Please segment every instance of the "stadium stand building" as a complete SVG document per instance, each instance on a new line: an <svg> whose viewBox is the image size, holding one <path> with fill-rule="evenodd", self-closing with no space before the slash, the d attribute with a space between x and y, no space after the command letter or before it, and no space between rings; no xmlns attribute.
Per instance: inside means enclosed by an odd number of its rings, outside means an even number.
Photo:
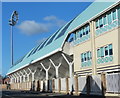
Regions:
<svg viewBox="0 0 120 98"><path fill-rule="evenodd" d="M35 47L15 64L11 66L7 74L11 80L11 86L15 89L22 89L29 90L33 87L31 85L35 83L40 86L39 90L43 90L45 87L45 90L59 91L60 92L65 91L68 93L74 90L78 95L78 92L89 94L105 94L109 93L119 95L120 91L119 85L120 86L119 80L120 76L120 51L119 47L120 39L120 2L117 2L94 2L86 9L79 15L58 30L46 40L37 46ZM38 87L35 88L38 90Z"/></svg>

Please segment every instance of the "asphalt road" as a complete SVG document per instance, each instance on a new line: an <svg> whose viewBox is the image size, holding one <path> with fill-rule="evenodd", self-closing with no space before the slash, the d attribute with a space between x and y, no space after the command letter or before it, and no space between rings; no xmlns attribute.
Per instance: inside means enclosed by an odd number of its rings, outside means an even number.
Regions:
<svg viewBox="0 0 120 98"><path fill-rule="evenodd" d="M2 93L2 98L105 98L101 96L87 96L83 95L79 96L67 95L63 94L51 93L47 93L37 92L23 91L15 91L3 90Z"/></svg>

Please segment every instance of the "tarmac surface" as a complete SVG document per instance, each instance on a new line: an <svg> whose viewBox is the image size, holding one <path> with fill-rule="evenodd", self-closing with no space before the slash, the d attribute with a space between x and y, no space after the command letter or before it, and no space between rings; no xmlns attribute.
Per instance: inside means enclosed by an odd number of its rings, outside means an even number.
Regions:
<svg viewBox="0 0 120 98"><path fill-rule="evenodd" d="M91 96L81 95L80 96L70 95L63 94L53 93L47 93L43 92L45 93L41 92L37 92L27 91L22 91L8 90L4 90L3 89L1 98L104 98L106 97L98 96L93 96L95 95Z"/></svg>

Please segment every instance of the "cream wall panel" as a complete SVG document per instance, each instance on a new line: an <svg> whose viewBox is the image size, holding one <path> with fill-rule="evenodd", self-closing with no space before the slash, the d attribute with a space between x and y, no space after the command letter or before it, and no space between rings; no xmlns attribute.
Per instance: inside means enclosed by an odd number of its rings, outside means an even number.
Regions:
<svg viewBox="0 0 120 98"><path fill-rule="evenodd" d="M87 68L89 68L89 67L81 68L81 53L89 51L91 51L91 40L89 40L85 42L75 46L73 49L74 57L74 71L78 71L83 70ZM91 68L92 67L90 67L90 68Z"/></svg>
<svg viewBox="0 0 120 98"><path fill-rule="evenodd" d="M95 42L96 46L95 44L96 48L97 51L97 48L104 46L108 44L111 44L112 42L113 48L113 62L112 63L100 64L105 66L108 65L112 65L110 64L114 65L112 64L117 65L118 65L118 29L113 29L115 30L112 30L103 34L100 36L96 37ZM97 58L97 55L96 56ZM98 66L97 65L97 67L98 67Z"/></svg>

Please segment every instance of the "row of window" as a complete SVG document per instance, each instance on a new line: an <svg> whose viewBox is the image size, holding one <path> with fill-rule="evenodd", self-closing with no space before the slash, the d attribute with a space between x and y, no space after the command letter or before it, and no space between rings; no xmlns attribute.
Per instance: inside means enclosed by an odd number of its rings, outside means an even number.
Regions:
<svg viewBox="0 0 120 98"><path fill-rule="evenodd" d="M90 26L88 25L85 26L76 31L76 33L74 35L74 40L76 40L86 35L88 35L88 34L90 31Z"/></svg>
<svg viewBox="0 0 120 98"><path fill-rule="evenodd" d="M81 62L86 62L92 59L92 56L90 51L86 52L81 54Z"/></svg>
<svg viewBox="0 0 120 98"><path fill-rule="evenodd" d="M99 58L104 57L109 55L113 55L113 53L112 44L109 44L109 45L102 47L101 46L98 50L97 48L97 57Z"/></svg>
<svg viewBox="0 0 120 98"><path fill-rule="evenodd" d="M103 47L98 48L97 51L97 59L98 57L97 62L100 62L97 64L104 63L112 61L113 50L112 45L113 44L108 44L110 45L107 45ZM84 66L91 65L91 62L90 64L92 57L91 51L88 51L81 54L81 66L83 67ZM105 60L102 59L105 58ZM111 58L108 58L109 57ZM102 61L101 62L101 60L102 60ZM85 62L86 62L86 63L85 64Z"/></svg>
<svg viewBox="0 0 120 98"><path fill-rule="evenodd" d="M116 8L118 9L115 9L110 12L109 12L105 15L99 18L96 22L96 29L103 27L104 25L111 24L113 20L114 22L117 18L118 20L118 13L120 12L118 12L120 9Z"/></svg>

